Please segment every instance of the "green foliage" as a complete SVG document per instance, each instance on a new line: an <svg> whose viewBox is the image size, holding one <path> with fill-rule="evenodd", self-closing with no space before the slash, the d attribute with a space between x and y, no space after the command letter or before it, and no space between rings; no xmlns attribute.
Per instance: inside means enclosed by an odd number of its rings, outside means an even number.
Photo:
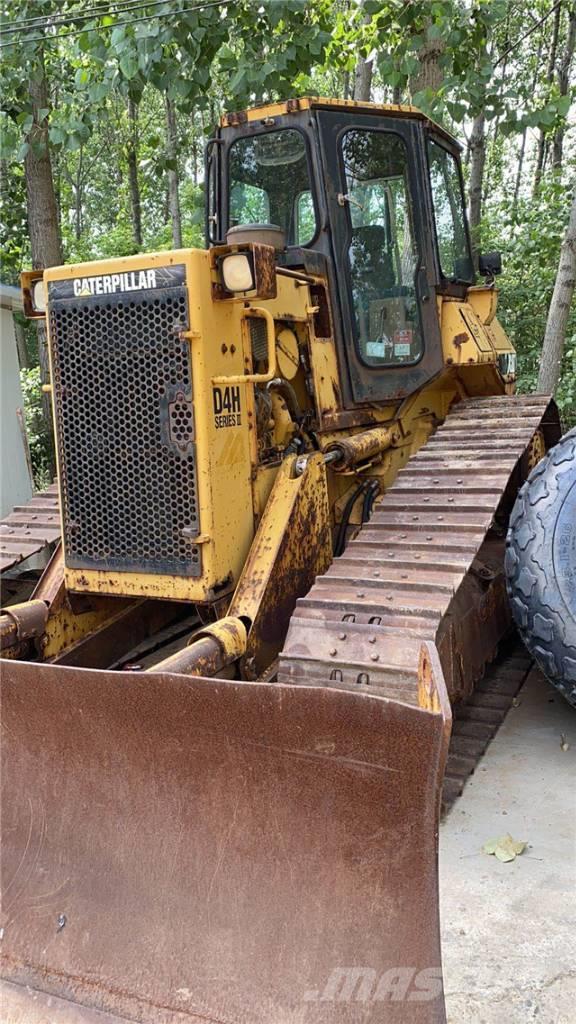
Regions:
<svg viewBox="0 0 576 1024"><path fill-rule="evenodd" d="M500 284L498 315L517 350L519 367L518 388L522 391L533 391L536 386L542 342L558 263L560 246L566 226L569 204L568 188L555 181L549 181L542 188L537 200L523 199L514 213L506 196L492 196L482 228L483 240L502 251L504 270ZM560 384L556 397L567 427L576 423L576 309L573 308L569 321Z"/></svg>
<svg viewBox="0 0 576 1024"><path fill-rule="evenodd" d="M486 119L487 149L482 247L503 249L505 262L499 309L520 355L521 386L533 388L567 206L567 188L574 175L574 89L561 96L557 76L548 72L556 15L550 0L532 0L529 18L524 5L505 0L362 0L238 0L224 6L179 0L141 7L136 16L96 13L104 7L79 0L0 0L3 27L42 15L50 25L2 36L0 133L2 148L0 211L3 279L17 285L19 271L30 263L23 161L29 149L41 145L34 127L28 80L45 70L49 88L46 108L36 115L46 119L65 260L73 263L137 252L128 156L136 157L144 250L172 248L172 230L167 199L167 172L178 171L184 246L203 245L202 145L222 111L301 94L349 95L358 57L374 61L374 99L412 101L467 142L473 118L482 112ZM575 318L571 319L559 399L567 419L576 418ZM432 52L441 73L438 87L417 84L424 54ZM537 201L532 200L536 143L541 130L546 161ZM550 146L557 131L566 131L563 172L551 172ZM166 143L165 96L177 107L176 151ZM568 3L563 3L558 22L557 54L563 52L568 36ZM522 151L523 167L516 190L517 160Z"/></svg>
<svg viewBox="0 0 576 1024"><path fill-rule="evenodd" d="M52 445L43 412L42 403L42 390L39 366L21 370L21 382L24 404L25 421L35 485L38 490L46 488L50 483L50 470L52 451Z"/></svg>

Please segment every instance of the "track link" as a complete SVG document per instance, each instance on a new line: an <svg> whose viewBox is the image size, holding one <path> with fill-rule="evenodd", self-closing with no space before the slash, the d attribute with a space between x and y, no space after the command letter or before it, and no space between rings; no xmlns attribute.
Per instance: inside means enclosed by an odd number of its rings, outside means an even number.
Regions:
<svg viewBox="0 0 576 1024"><path fill-rule="evenodd" d="M418 664L422 640L436 641L446 614L470 570L497 512L503 496L537 430L541 428L553 444L559 429L556 407L546 396L501 397L466 400L458 404L442 425L399 473L394 483L379 502L372 517L295 608L278 666L278 682L365 689L404 703L418 704ZM487 647L486 660L494 655Z"/></svg>
<svg viewBox="0 0 576 1024"><path fill-rule="evenodd" d="M455 801L461 794L468 779L474 772L479 762L514 702L534 663L529 653L516 635L515 638L503 641L497 657L491 664L482 680L477 684L471 697L454 708L451 736L442 792L442 812L447 813Z"/></svg>

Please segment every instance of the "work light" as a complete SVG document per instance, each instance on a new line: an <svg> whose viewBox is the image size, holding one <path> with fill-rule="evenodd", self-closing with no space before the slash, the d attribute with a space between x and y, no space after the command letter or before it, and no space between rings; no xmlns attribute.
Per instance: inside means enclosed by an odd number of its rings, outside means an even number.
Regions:
<svg viewBox="0 0 576 1024"><path fill-rule="evenodd" d="M223 281L226 288L229 292L248 292L253 291L255 287L252 263L251 257L248 254L242 253L227 255L223 260L221 265Z"/></svg>
<svg viewBox="0 0 576 1024"><path fill-rule="evenodd" d="M34 309L38 312L45 312L46 308L46 294L43 279L39 279L32 285L32 300Z"/></svg>

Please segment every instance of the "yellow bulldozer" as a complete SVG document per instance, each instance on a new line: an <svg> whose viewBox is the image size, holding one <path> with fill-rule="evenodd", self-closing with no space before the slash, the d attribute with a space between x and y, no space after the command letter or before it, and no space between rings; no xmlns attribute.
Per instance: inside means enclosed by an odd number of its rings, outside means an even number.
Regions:
<svg viewBox="0 0 576 1024"><path fill-rule="evenodd" d="M453 713L470 724L466 709L512 623L504 570L506 531L518 489L561 432L556 407L546 396L514 396L515 352L496 317L498 253L479 258L484 282L477 285L466 218L458 143L414 107L301 98L226 115L206 149L206 248L145 254L24 274L23 289L27 315L47 319L62 538L30 601L2 610L3 841L2 971L14 1019L24 1022L274 1024L439 1024L444 1020L437 882L438 817ZM477 744L501 697L488 686L479 721L459 739Z"/></svg>

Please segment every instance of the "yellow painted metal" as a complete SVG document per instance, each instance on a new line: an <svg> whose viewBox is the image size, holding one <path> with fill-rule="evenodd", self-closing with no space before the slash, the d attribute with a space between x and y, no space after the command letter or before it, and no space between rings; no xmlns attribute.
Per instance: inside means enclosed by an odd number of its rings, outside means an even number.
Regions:
<svg viewBox="0 0 576 1024"><path fill-rule="evenodd" d="M262 307L251 306L243 310L243 319L265 319L267 335L267 362L268 368L265 373L248 373L232 375L220 375L212 378L212 383L225 385L240 384L255 384L266 383L272 380L276 374L276 335L274 318L269 310Z"/></svg>
<svg viewBox="0 0 576 1024"><path fill-rule="evenodd" d="M193 378L200 532L192 541L202 547L202 577L195 578L137 572L65 568L66 587L74 592L127 597L141 596L207 603L232 592L239 578L254 535L253 484L256 459L254 413L254 385L247 377L252 371L252 355L249 331L243 329L248 315L263 316L267 323L271 351L272 328L280 320L283 329L289 324L296 332L306 331L312 319L310 293L297 278L277 275L277 297L262 302L255 312L239 302L214 299L212 292L213 271L209 252L202 250L179 250L52 268L45 272L45 281L66 280L78 277L125 272L162 266L184 265L188 290L190 327L184 334L190 346ZM230 377L238 380L241 410L234 423L224 426L214 412L213 386L230 386ZM214 385L214 378L228 378L228 384Z"/></svg>
<svg viewBox="0 0 576 1024"><path fill-rule="evenodd" d="M446 364L460 367L485 363L496 363L499 354L515 350L495 317L495 299L491 296L481 296L477 294L469 302L440 297L438 302L442 336L443 352Z"/></svg>
<svg viewBox="0 0 576 1024"><path fill-rule="evenodd" d="M188 645L148 669L147 672L165 672L207 677L215 676L242 656L245 652L247 634L245 625L240 619L226 616L193 636Z"/></svg>
<svg viewBox="0 0 576 1024"><path fill-rule="evenodd" d="M381 426L346 437L342 437L331 442L324 450L328 452L336 452L340 458L331 465L336 472L349 469L353 466L366 462L374 457L379 455L399 439L399 432L392 427Z"/></svg>
<svg viewBox="0 0 576 1024"><path fill-rule="evenodd" d="M471 286L467 291L466 300L472 307L483 324L487 325L491 324L496 313L498 294L497 290L494 285Z"/></svg>
<svg viewBox="0 0 576 1024"><path fill-rule="evenodd" d="M194 636L194 641L204 637L212 637L223 650L227 663L230 663L243 655L246 649L247 635L247 627L240 617L229 614L215 622L205 627Z"/></svg>
<svg viewBox="0 0 576 1024"><path fill-rule="evenodd" d="M295 456L290 457L281 464L241 578L227 613L245 619L250 623L244 672L254 679L269 666L280 650L296 599L306 593L316 576L326 571L332 559L332 547L326 469L322 454L315 454L308 459L306 471L300 476L295 475Z"/></svg>
<svg viewBox="0 0 576 1024"><path fill-rule="evenodd" d="M278 371L279 375L286 380L291 381L297 373L299 368L299 359L298 340L296 335L293 330L286 328L278 332L276 338L276 354Z"/></svg>
<svg viewBox="0 0 576 1024"><path fill-rule="evenodd" d="M116 598L91 596L89 607L77 606L73 609L63 593L62 599L58 600L51 606L44 636L42 640L42 659L48 661L59 657L65 652L106 625L110 625L122 617L135 602L127 598Z"/></svg>
<svg viewBox="0 0 576 1024"><path fill-rule="evenodd" d="M347 100L323 97L300 97L295 99L252 107L237 113L222 115L220 123L222 127L232 124L248 122L261 121L304 110L323 108L350 110L377 112L388 117L407 117L423 120L432 125L444 136L451 138L445 128L437 124L418 108L410 105L394 104L380 104L375 102Z"/></svg>
<svg viewBox="0 0 576 1024"><path fill-rule="evenodd" d="M200 533L190 540L201 548L202 575L198 578L137 572L78 569L65 565L66 588L74 592L125 598L152 597L207 604L232 595L244 570L258 525L267 515L267 504L281 467L281 452L294 434L295 426L285 401L278 393L270 396L270 454L263 460L257 424L262 386L272 378L287 357L281 342L289 335L291 385L302 410L315 422L323 448L353 437L381 428L393 428L397 435L391 447L380 446L362 472L378 479L384 489L445 416L451 403L461 396L509 392L498 371L498 355L514 350L496 318L496 289L484 286L469 289L466 301L439 296L438 305L445 369L441 375L403 403L373 404L353 410L344 408L341 383L346 369L340 366L334 337L326 328L329 318L317 318L318 285L325 289L329 311L332 307L328 282L320 276L277 273L275 298L260 300L257 307L217 291L217 271L210 253L203 250L181 250L54 268L45 271L45 281L184 264L189 304L189 328L184 334L191 351ZM255 316L267 321L267 373L255 373L248 320ZM333 524L351 482L329 469L326 481ZM222 417L215 413L214 388L237 388L240 413ZM327 101L302 100L301 110L317 103L326 107ZM60 639L50 638L50 651L60 646ZM316 335L318 321L325 336ZM285 103L268 109L284 109Z"/></svg>

